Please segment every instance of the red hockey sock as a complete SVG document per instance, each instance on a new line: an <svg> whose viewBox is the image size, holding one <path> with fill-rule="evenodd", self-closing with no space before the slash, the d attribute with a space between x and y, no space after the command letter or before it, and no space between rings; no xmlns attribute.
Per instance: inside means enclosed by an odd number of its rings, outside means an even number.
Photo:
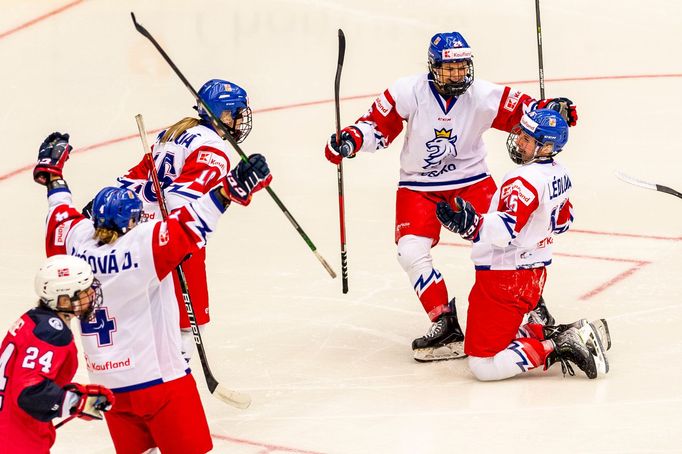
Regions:
<svg viewBox="0 0 682 454"><path fill-rule="evenodd" d="M432 269L428 276L422 275L414 286L416 292L423 307L432 321L436 321L441 314L449 311L448 304L448 295L447 288L441 274L436 269Z"/></svg>
<svg viewBox="0 0 682 454"><path fill-rule="evenodd" d="M529 338L516 339L522 346L523 350L526 354L533 367L543 366L547 357L551 353L551 349L546 348L543 342L537 339Z"/></svg>
<svg viewBox="0 0 682 454"><path fill-rule="evenodd" d="M531 336L531 337L540 341L546 340L545 339L543 328L543 325L534 323L528 323L521 328L525 329Z"/></svg>

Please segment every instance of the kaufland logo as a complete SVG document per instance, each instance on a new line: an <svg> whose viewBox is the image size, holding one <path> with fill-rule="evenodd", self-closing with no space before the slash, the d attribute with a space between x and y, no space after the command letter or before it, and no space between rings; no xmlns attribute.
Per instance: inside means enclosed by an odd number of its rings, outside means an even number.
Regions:
<svg viewBox="0 0 682 454"><path fill-rule="evenodd" d="M197 162L206 164L210 166L217 167L223 172L226 172L227 164L224 158L215 154L211 152L201 151L198 157Z"/></svg>
<svg viewBox="0 0 682 454"><path fill-rule="evenodd" d="M85 356L87 369L93 372L99 373L114 372L116 371L130 369L132 361L130 357L123 360L117 361L111 361L111 360L100 363L93 361L86 355Z"/></svg>
<svg viewBox="0 0 682 454"><path fill-rule="evenodd" d="M521 125L527 130L532 131L530 132L535 132L538 126L539 126L537 122L533 121L529 116L525 115L524 115L521 120Z"/></svg>
<svg viewBox="0 0 682 454"><path fill-rule="evenodd" d="M385 94L382 93L375 101L375 105L378 111L385 117L389 114L392 109L392 105L388 102L388 100L385 95Z"/></svg>
<svg viewBox="0 0 682 454"><path fill-rule="evenodd" d="M465 48L450 48L442 50L442 58L447 60L454 59L471 59L472 55L471 49Z"/></svg>

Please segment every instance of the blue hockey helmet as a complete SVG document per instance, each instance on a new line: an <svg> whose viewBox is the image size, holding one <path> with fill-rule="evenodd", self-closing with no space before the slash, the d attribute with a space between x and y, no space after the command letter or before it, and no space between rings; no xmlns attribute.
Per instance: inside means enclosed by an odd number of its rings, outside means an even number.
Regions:
<svg viewBox="0 0 682 454"><path fill-rule="evenodd" d="M560 152L568 141L568 125L561 114L551 109L537 109L525 113L521 119L521 123L513 128L507 140L507 148L510 156L513 161L518 164L523 164L539 160L551 158ZM533 157L524 159L523 152L519 146L518 139L523 133L535 140ZM542 155L537 154L542 150Z"/></svg>
<svg viewBox="0 0 682 454"><path fill-rule="evenodd" d="M250 132L252 127L252 113L248 103L248 97L246 91L242 88L235 84L221 79L212 79L205 83L201 88L198 93L201 100L210 111L227 126L229 134L239 143L243 141ZM199 102L195 108L202 119L209 124L213 124L210 114L206 110ZM229 116L225 116L225 112L229 112Z"/></svg>
<svg viewBox="0 0 682 454"><path fill-rule="evenodd" d="M105 187L96 195L93 201L92 214L92 218L96 229L103 228L116 231L124 235L132 227L139 223L142 211L142 202L135 193L127 189L111 187Z"/></svg>
<svg viewBox="0 0 682 454"><path fill-rule="evenodd" d="M457 32L436 33L432 38L428 49L428 67L435 86L439 93L444 96L460 96L470 87L474 80L474 70L472 50L467 42L461 34ZM466 72L464 77L453 79L447 76L443 70L443 64L451 62L464 62L466 65Z"/></svg>

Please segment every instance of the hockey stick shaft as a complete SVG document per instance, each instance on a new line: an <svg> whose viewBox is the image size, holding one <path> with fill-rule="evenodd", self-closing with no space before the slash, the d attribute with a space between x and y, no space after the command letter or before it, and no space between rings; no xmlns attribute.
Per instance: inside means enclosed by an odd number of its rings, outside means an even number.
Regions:
<svg viewBox="0 0 682 454"><path fill-rule="evenodd" d="M540 14L540 7L539 0L535 0L536 27L537 35L537 45L538 55L539 73L540 99L545 99L544 69L543 57L542 42L542 34Z"/></svg>
<svg viewBox="0 0 682 454"><path fill-rule="evenodd" d="M343 170L343 162L341 161L337 166L338 195L339 209L340 231L341 262L342 282L342 294L348 293L348 275L347 252L345 221L345 204L344 193ZM345 36L342 30L338 29L338 41L339 45L338 52L338 60L334 86L336 127L336 140L338 146L341 142L340 131L341 127L340 118L340 82L345 54Z"/></svg>
<svg viewBox="0 0 682 454"><path fill-rule="evenodd" d="M682 199L682 193L679 192L667 186L657 184L641 180L635 178L622 173L623 172L616 172L616 176L620 179L630 184L652 190L669 194L677 197Z"/></svg>
<svg viewBox="0 0 682 454"><path fill-rule="evenodd" d="M248 160L246 155L233 137L228 132L227 128L214 113L202 101L197 92L167 54L149 32L140 24L136 20L134 13L130 12L135 27L137 31L149 40L195 98L197 105L201 105L211 118L214 126L223 132L225 138L244 161ZM312 241L300 226L270 186L267 186L265 189L288 219L331 277L335 278L336 274L324 258L320 255Z"/></svg>
<svg viewBox="0 0 682 454"><path fill-rule="evenodd" d="M180 284L183 300L190 324L202 367L209 391L214 395L229 404L239 408L247 408L250 404L250 398L246 395L231 391L226 391L220 385L212 373L210 369L202 338L196 320L193 306L189 292L186 277L182 265L178 264L176 267L177 276ZM148 161L150 170L150 174L163 220L167 222L168 216L168 211L163 192L159 181L155 162L150 148L148 144L146 132L142 115L138 113L135 117L145 157ZM217 394L215 390L221 388Z"/></svg>
<svg viewBox="0 0 682 454"><path fill-rule="evenodd" d="M69 422L77 417L77 415L73 414L75 415L71 415L64 419L54 426L55 430L58 429Z"/></svg>

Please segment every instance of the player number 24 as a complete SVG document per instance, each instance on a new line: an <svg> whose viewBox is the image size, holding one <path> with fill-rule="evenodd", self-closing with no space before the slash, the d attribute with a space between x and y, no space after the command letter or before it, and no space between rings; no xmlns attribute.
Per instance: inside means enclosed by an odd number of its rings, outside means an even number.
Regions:
<svg viewBox="0 0 682 454"><path fill-rule="evenodd" d="M28 347L26 350L26 355L23 360L22 367L30 369L34 369L36 366L36 359L43 373L49 373L50 369L52 365L53 353L52 351L48 351L38 358L40 352L38 348L34 347ZM15 348L14 344L9 343L0 355L0 393L4 392L8 378L5 374L5 369L13 353ZM2 408L2 396L0 396L0 408Z"/></svg>

